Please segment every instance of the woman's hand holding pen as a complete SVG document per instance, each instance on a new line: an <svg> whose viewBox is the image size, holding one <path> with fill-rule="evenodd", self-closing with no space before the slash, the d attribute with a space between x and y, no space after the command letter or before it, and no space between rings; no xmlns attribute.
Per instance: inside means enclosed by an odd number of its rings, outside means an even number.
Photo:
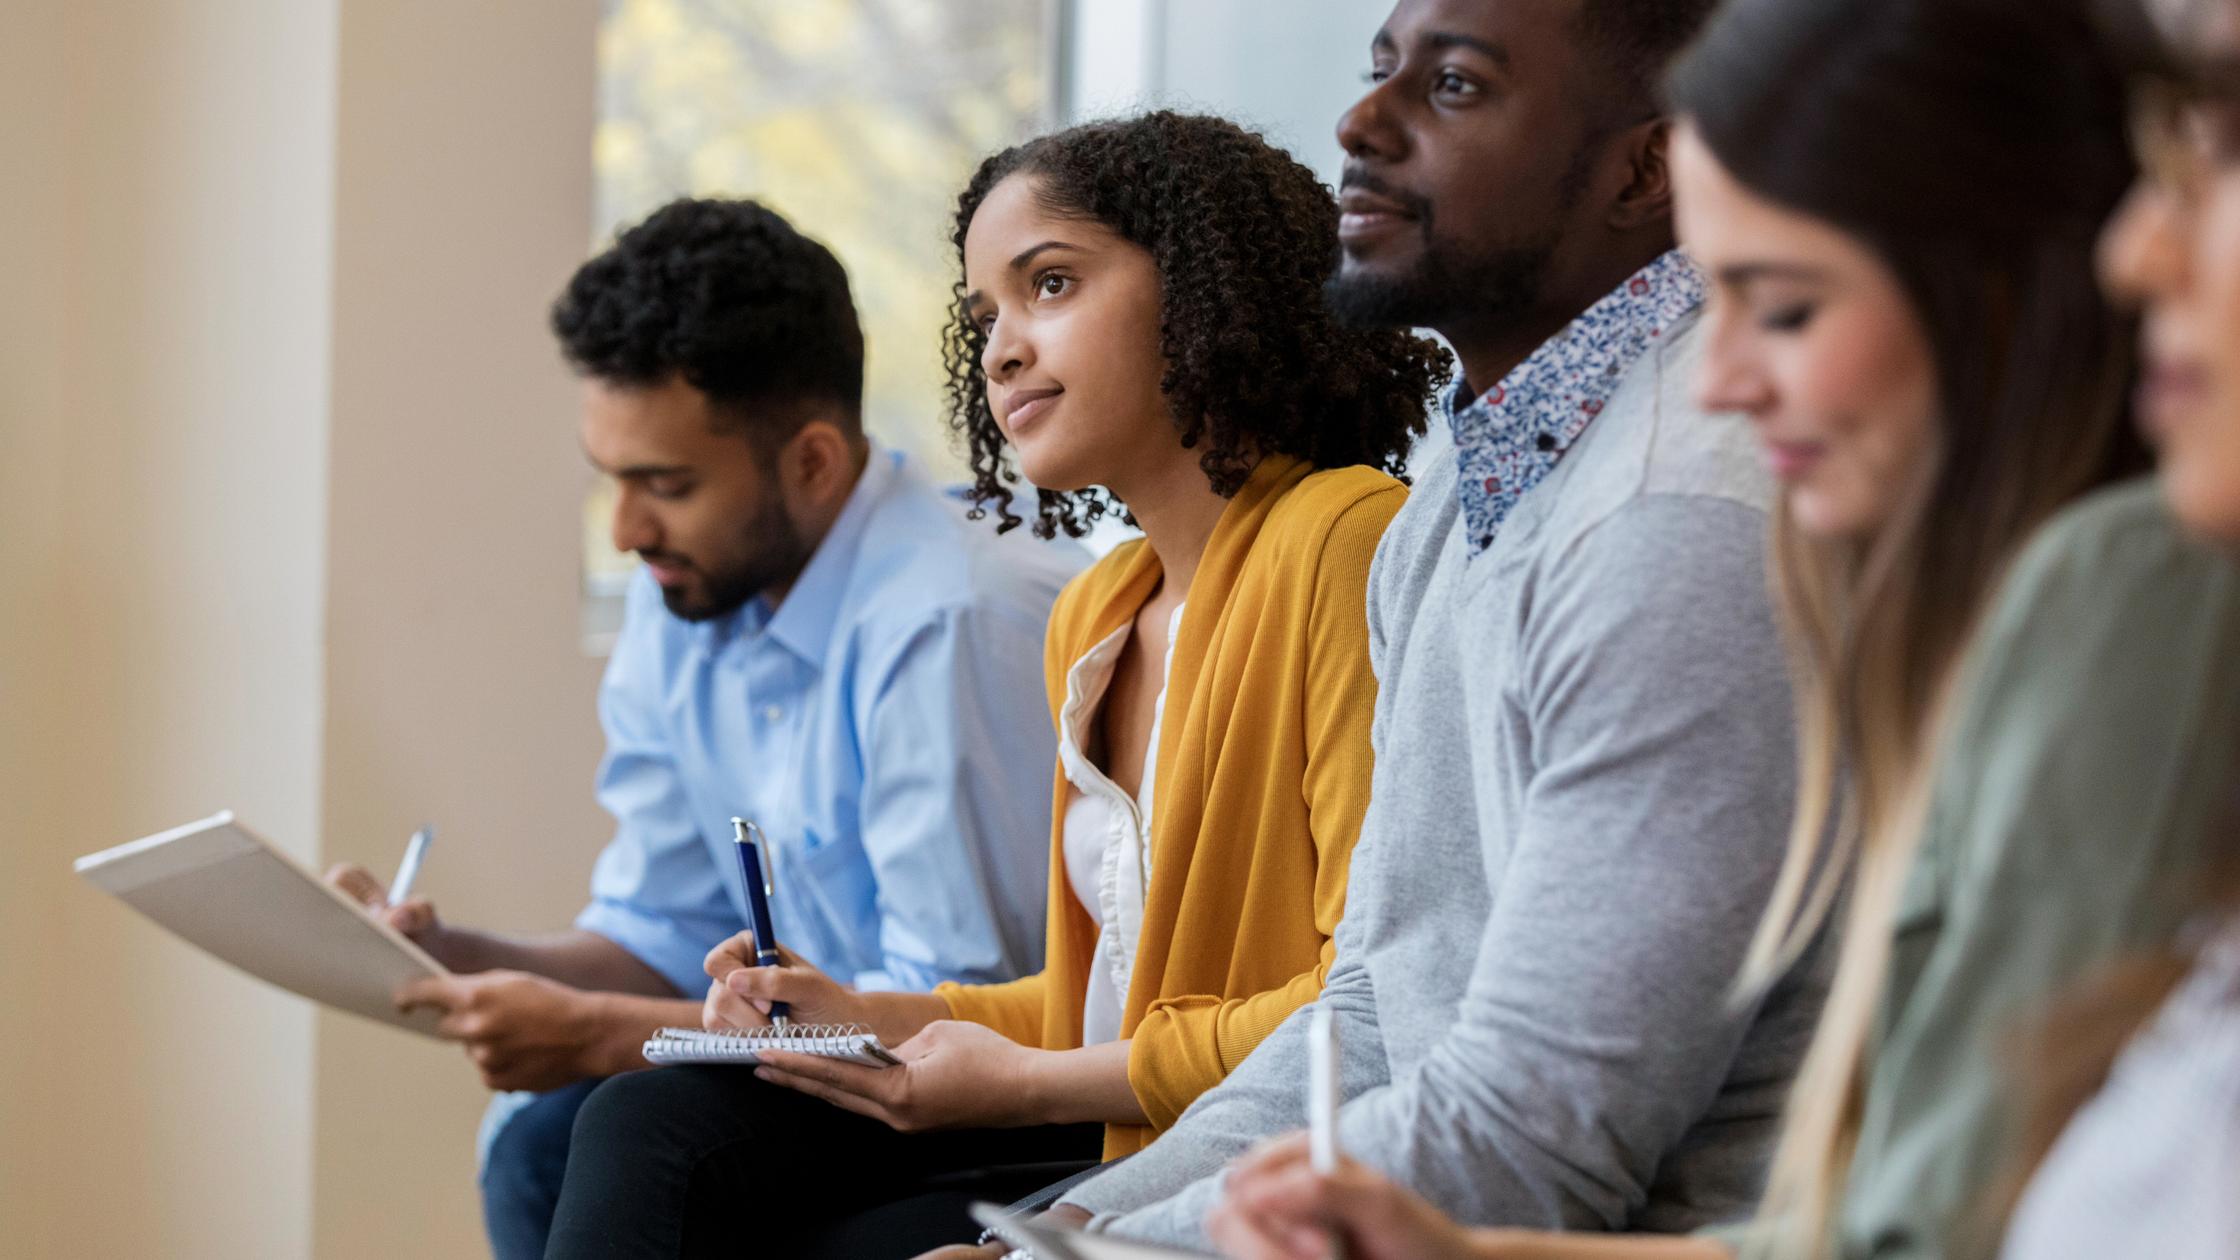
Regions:
<svg viewBox="0 0 2240 1260"><path fill-rule="evenodd" d="M946 1002L931 994L860 993L830 978L781 945L778 949L780 966L757 966L754 933L745 930L709 953L703 965L712 982L703 1009L703 1023L710 1028L754 1028L768 1025L770 1004L784 1001L795 1024L862 1024L891 1046L907 1040L930 1021L948 1016Z"/></svg>
<svg viewBox="0 0 2240 1260"><path fill-rule="evenodd" d="M741 932L710 951L703 965L712 982L703 1009L703 1024L710 1028L757 1028L767 1026L772 1002L787 1002L792 1020L803 1024L866 1023L861 996L827 977L784 946L778 946L781 966L758 966L755 937L751 930Z"/></svg>
<svg viewBox="0 0 2240 1260"><path fill-rule="evenodd" d="M1712 1240L1677 1236L1651 1239L1548 1233L1516 1229L1463 1227L1420 1196L1382 1174L1341 1156L1332 1173L1315 1172L1306 1134L1296 1134L1267 1143L1238 1160L1225 1175L1222 1200L1207 1217L1207 1232L1222 1256L1232 1260L1319 1260L1328 1254L1332 1233L1343 1239L1350 1260L1733 1260L1724 1246Z"/></svg>
<svg viewBox="0 0 2240 1260"><path fill-rule="evenodd" d="M1319 1260L1329 1254L1332 1231L1345 1239L1347 1255L1355 1260L1398 1260L1435 1257L1445 1260L1487 1260L1516 1253L1500 1250L1494 1238L1466 1230L1413 1193L1377 1173L1341 1157L1337 1171L1323 1175L1313 1170L1306 1134L1297 1134L1268 1144L1240 1158L1225 1174L1223 1199L1207 1218L1208 1234L1223 1256L1236 1260Z"/></svg>

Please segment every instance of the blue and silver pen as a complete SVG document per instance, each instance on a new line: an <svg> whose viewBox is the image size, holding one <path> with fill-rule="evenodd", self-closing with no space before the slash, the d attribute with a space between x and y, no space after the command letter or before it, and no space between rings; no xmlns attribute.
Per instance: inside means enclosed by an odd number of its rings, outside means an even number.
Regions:
<svg viewBox="0 0 2240 1260"><path fill-rule="evenodd" d="M734 817L735 842L745 886L751 928L756 936L756 966L776 966L781 964L768 897L774 893L761 850L762 833L757 825L741 818ZM772 1026L785 1028L790 1022L788 1008L784 1002L772 1002L769 1014Z"/></svg>

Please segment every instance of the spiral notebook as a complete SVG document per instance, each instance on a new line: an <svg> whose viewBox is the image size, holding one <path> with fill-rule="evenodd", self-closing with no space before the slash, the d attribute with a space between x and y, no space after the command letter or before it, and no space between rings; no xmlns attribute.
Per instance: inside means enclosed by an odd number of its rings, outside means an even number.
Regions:
<svg viewBox="0 0 2240 1260"><path fill-rule="evenodd" d="M644 1058L656 1065L691 1064L721 1064L756 1065L761 1051L776 1050L835 1059L871 1067L896 1066L901 1062L862 1024L839 1025L797 1025L785 1028L714 1030L667 1027L659 1029L643 1046Z"/></svg>

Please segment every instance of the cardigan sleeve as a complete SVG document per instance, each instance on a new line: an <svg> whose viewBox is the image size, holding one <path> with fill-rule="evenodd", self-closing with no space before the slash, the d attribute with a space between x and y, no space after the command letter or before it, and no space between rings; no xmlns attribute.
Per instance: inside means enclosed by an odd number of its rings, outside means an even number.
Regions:
<svg viewBox="0 0 2240 1260"><path fill-rule="evenodd" d="M1369 656L1366 597L1369 568L1383 533L1405 501L1406 491L1396 484L1356 501L1334 521L1323 543L1312 588L1303 687L1307 754L1303 790L1315 856L1313 918L1322 943L1317 964L1274 988L1227 1000L1211 995L1175 997L1152 1003L1133 1034L1128 1067L1131 1085L1153 1128L1167 1129L1198 1096L1219 1083L1292 1012L1316 999L1336 955L1332 939L1344 910L1350 859L1370 797L1373 762L1371 731L1377 687Z"/></svg>
<svg viewBox="0 0 2240 1260"><path fill-rule="evenodd" d="M951 1018L984 1025L1023 1045L1036 1046L1042 1043L1046 987L1045 975L1039 973L1008 982L970 985L945 982L934 990L948 1005Z"/></svg>
<svg viewBox="0 0 2240 1260"><path fill-rule="evenodd" d="M1988 1254L1983 1199L2011 1159L2018 1117L2010 1082L2014 1031L2028 1028L2054 997L2108 962L2170 938L2190 905L2178 892L2207 867L2240 730L2230 705L2240 633L2240 585L2228 560L2185 542L2151 483L2139 483L2049 524L2018 563L1971 654L1970 671L1938 762L1924 857L1951 856L1914 874L1930 891L1897 926L1896 951L1925 950L1910 989L1891 1007L1862 1105L1859 1140L1831 1254L1880 1260L1932 1260Z"/></svg>

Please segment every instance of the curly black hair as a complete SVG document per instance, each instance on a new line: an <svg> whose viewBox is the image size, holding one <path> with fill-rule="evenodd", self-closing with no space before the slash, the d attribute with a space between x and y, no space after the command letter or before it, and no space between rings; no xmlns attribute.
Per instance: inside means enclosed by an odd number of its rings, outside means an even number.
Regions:
<svg viewBox="0 0 2240 1260"><path fill-rule="evenodd" d="M677 376L709 396L717 414L768 450L791 437L808 415L800 403L824 404L837 411L852 437L860 433L864 345L845 270L829 249L797 232L782 216L752 200L686 198L671 202L620 235L612 247L580 266L553 306L550 323L569 363L587 376L625 386L654 386Z"/></svg>
<svg viewBox="0 0 2240 1260"><path fill-rule="evenodd" d="M1449 377L1449 356L1438 345L1401 329L1363 329L1341 326L1324 307L1322 288L1338 257L1336 202L1311 171L1257 134L1220 118L1161 111L1139 117L1076 126L1000 152L984 161L959 199L952 237L960 269L952 318L944 337L949 424L968 447L976 518L993 504L1003 532L1023 523L1012 507L1020 477L989 407L981 362L986 336L966 308L962 266L965 239L974 215L994 187L1015 174L1032 178L1039 204L1054 213L1099 222L1152 254L1162 285L1160 346L1166 369L1160 384L1185 448L1205 447L1200 464L1217 494L1234 495L1260 454L1290 454L1325 468L1367 463L1400 476L1411 439L1425 428L1426 408ZM1101 517L1124 510L1100 490L1061 492L1040 489L1036 534L1081 536Z"/></svg>

